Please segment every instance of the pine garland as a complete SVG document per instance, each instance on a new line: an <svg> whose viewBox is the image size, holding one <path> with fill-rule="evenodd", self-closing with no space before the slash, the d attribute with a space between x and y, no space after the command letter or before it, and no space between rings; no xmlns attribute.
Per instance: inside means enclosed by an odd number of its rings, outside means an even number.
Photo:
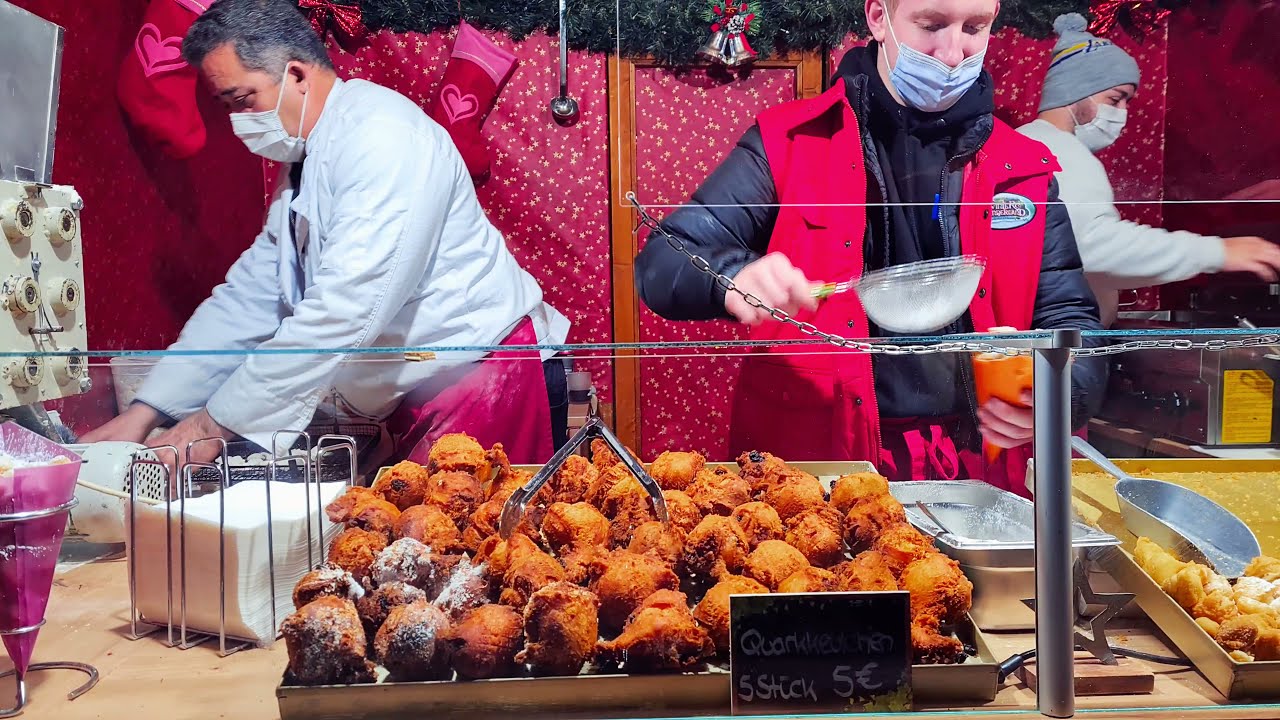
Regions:
<svg viewBox="0 0 1280 720"><path fill-rule="evenodd" d="M620 52L627 57L647 56L669 64L687 64L697 60L697 51L710 35L707 15L713 0L569 0L567 38L572 49L606 53ZM518 41L537 31L558 34L558 0L460 0L418 0L359 0L365 25L372 30L415 31L427 33L456 26L461 18L478 27L502 31ZM834 46L850 34L866 34L863 4L852 0L757 0L760 13L753 21L752 46L762 59L785 51L813 51ZM1052 36L1053 19L1067 12L1088 12L1090 0L1003 0L997 27L1011 27L1032 38ZM1189 5L1192 0L1154 0L1161 7L1176 9Z"/></svg>

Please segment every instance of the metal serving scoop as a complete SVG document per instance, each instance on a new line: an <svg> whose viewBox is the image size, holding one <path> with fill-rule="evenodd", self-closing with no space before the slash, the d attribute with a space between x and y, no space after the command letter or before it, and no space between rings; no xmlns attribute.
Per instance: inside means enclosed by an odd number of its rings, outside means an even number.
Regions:
<svg viewBox="0 0 1280 720"><path fill-rule="evenodd" d="M1124 472L1087 442L1077 437L1072 437L1072 448L1117 479L1116 491L1123 519L1128 529L1136 535L1145 536L1185 560L1207 565L1223 576L1234 579L1242 575L1247 564L1262 553L1254 533L1231 512L1200 494L1175 484L1158 480L1133 477Z"/></svg>

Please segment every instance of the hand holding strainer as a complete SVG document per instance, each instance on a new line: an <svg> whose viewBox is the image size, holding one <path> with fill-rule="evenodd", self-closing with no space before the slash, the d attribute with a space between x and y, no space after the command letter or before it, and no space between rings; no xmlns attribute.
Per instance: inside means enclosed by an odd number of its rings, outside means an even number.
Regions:
<svg viewBox="0 0 1280 720"><path fill-rule="evenodd" d="M975 255L964 255L887 267L844 282L819 284L813 287L813 296L822 299L851 290L856 291L869 320L879 327L894 333L925 334L945 327L963 315L977 290L986 265L985 259Z"/></svg>

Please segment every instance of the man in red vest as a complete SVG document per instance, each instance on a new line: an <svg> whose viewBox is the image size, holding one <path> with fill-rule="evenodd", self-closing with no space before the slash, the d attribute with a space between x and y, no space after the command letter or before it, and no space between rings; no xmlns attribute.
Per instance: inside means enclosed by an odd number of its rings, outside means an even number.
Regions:
<svg viewBox="0 0 1280 720"><path fill-rule="evenodd" d="M965 254L984 256L988 267L966 314L939 334L1004 328L1099 330L1098 306L1084 279L1068 215L1057 199L1056 160L1043 145L1019 134L994 117L993 79L982 67L998 0L866 0L865 12L874 42L844 55L830 90L817 98L794 101L765 111L686 204L664 220L663 227L745 291L824 330L851 338L893 336L869 322L854 292L815 302L810 293L815 282L842 281L886 266ZM825 345L761 347L745 362L734 401L730 443L732 451L767 450L790 460L868 459L893 480L977 477L1022 494L1032 431L1031 396L1023 408L995 400L977 407L970 356L947 354L890 357L838 352ZM664 318L689 320L733 318L750 326L750 339L766 342L804 337L723 288L655 234L637 257L636 281L644 303ZM1100 404L1108 370L1105 357L1073 363L1073 416L1081 426ZM1007 450L989 466L981 454L982 439Z"/></svg>

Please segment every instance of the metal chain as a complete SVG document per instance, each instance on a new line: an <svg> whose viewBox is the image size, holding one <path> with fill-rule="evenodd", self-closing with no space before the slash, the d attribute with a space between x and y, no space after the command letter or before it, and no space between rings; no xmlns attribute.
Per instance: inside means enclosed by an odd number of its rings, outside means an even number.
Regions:
<svg viewBox="0 0 1280 720"><path fill-rule="evenodd" d="M859 341L823 331L811 323L796 320L783 310L769 306L755 295L738 288L731 278L715 271L705 259L689 250L684 242L664 229L640 202L634 192L627 192L626 198L637 212L640 225L661 236L671 248L685 256L695 268L713 278L726 292L736 293L750 306L764 311L777 321L793 326L803 334L842 348L870 354L895 355L919 355L949 352L990 353L1009 355L1029 354L1031 349L997 346L986 342L954 341L933 344L901 345L889 343L874 343ZM1120 354L1134 351L1158 349L1224 351L1229 349L1275 345L1280 344L1280 335L1271 334L1235 340L1194 341L1186 339L1168 339L1140 340L1089 348L1072 348L1071 352L1074 357L1094 357Z"/></svg>

